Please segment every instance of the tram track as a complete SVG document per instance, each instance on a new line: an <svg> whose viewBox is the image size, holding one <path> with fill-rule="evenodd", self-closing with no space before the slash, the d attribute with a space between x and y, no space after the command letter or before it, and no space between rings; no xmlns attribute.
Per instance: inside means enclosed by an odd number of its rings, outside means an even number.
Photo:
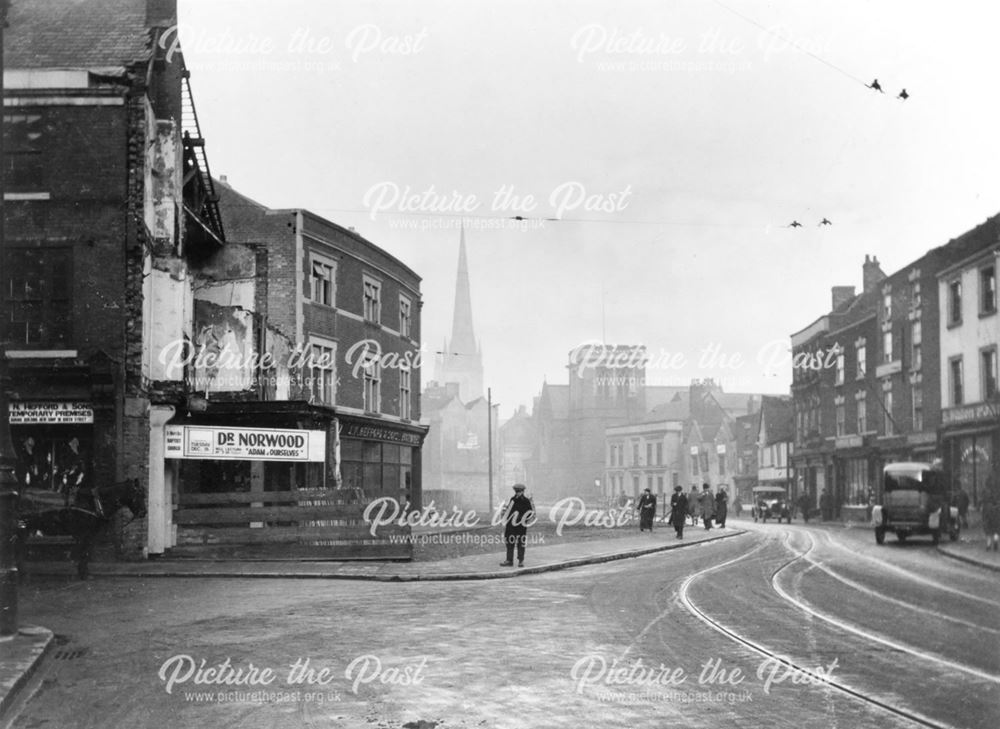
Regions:
<svg viewBox="0 0 1000 729"><path fill-rule="evenodd" d="M778 652L742 633L721 623L695 604L689 593L694 584L709 575L744 561L761 550L763 546L729 560L700 570L686 577L678 589L677 598L681 605L696 618L712 630L743 647L779 664L799 675L804 676L819 685L824 685L852 699L890 715L933 729L957 729L952 725L909 709L903 708L833 677L816 671L789 657ZM810 548L804 552L797 553L790 547L791 532L787 530L783 534L782 547L793 551L793 555L776 568L770 575L770 584L775 593L800 610L804 609L815 617L867 639L876 639L875 635L818 613L787 593L777 582L780 574L789 567L799 561L815 547L815 542L809 534ZM1000 678L927 654L915 653L942 666L957 667L966 672L974 672L981 678L1000 683ZM884 638L877 641L883 644L893 643ZM906 652L914 654L914 650L901 646Z"/></svg>

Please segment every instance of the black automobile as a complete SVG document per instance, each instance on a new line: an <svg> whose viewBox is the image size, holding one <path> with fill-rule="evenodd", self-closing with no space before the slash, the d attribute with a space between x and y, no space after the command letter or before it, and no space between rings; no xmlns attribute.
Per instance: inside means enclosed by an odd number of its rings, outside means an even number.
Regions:
<svg viewBox="0 0 1000 729"><path fill-rule="evenodd" d="M759 520L766 523L768 519L776 519L779 523L784 520L791 524L791 509L784 487L761 486L753 488L754 498L753 517L755 522Z"/></svg>

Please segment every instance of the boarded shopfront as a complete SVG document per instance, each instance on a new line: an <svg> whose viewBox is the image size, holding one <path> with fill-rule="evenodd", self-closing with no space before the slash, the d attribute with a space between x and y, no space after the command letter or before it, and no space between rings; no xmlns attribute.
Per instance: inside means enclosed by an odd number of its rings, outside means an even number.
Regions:
<svg viewBox="0 0 1000 729"><path fill-rule="evenodd" d="M374 536L364 518L364 509L375 497L400 496L405 485L412 487L412 450L401 442L406 439L390 429L359 430L360 424L342 425L328 408L307 408L298 414L287 409L264 416L261 403L232 404L222 409L250 411L215 417L201 416L203 422L179 421L166 425L164 454L176 488L173 522L177 530L175 544L167 556L239 559L410 559L409 527L381 526Z"/></svg>

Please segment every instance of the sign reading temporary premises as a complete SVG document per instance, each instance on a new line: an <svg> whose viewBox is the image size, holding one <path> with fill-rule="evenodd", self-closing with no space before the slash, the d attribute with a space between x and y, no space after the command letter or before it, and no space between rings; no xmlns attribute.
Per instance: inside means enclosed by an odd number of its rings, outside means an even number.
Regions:
<svg viewBox="0 0 1000 729"><path fill-rule="evenodd" d="M94 420L94 413L90 403L52 402L10 402L9 421L11 425L30 424L92 424Z"/></svg>
<svg viewBox="0 0 1000 729"><path fill-rule="evenodd" d="M167 425L165 431L165 458L182 459L253 460L282 461L324 462L326 437L325 431L185 425Z"/></svg>

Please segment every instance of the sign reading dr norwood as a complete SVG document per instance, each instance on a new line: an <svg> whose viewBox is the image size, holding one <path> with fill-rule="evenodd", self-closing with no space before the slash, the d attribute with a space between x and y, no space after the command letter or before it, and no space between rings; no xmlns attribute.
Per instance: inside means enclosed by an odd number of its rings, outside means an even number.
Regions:
<svg viewBox="0 0 1000 729"><path fill-rule="evenodd" d="M205 426L167 425L166 430L165 458L181 459L259 460L325 462L325 431Z"/></svg>

